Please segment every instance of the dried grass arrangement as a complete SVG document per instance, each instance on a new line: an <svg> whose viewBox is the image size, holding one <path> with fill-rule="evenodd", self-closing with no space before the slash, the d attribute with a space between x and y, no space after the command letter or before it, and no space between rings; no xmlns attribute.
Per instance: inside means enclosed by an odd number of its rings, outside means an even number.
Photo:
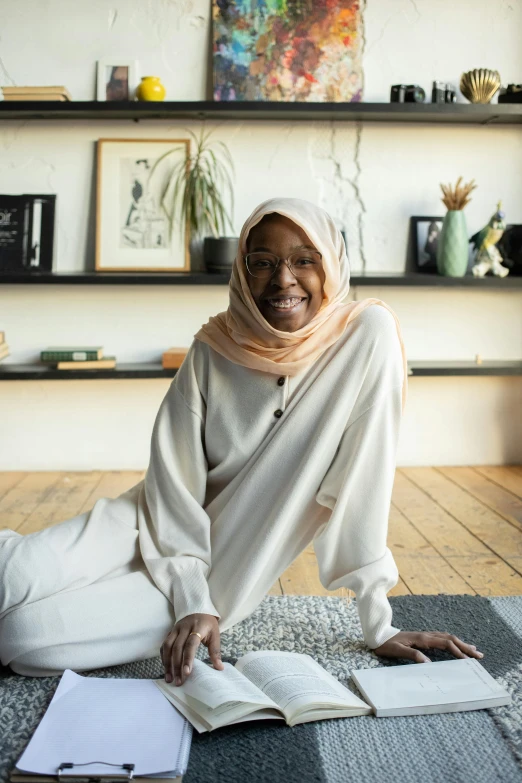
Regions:
<svg viewBox="0 0 522 783"><path fill-rule="evenodd" d="M448 210L462 210L470 201L469 195L473 189L477 187L474 180L462 186L460 184L462 179L462 175L457 181L454 189L449 185L440 184L444 197L440 200L444 203Z"/></svg>

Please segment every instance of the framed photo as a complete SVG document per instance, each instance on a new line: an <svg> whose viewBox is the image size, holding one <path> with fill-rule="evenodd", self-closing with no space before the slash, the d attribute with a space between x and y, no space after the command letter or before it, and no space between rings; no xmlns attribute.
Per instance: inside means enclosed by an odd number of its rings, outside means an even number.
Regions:
<svg viewBox="0 0 522 783"><path fill-rule="evenodd" d="M504 232L497 245L500 252L503 257L503 265L510 269L510 276L522 276L522 224L507 224Z"/></svg>
<svg viewBox="0 0 522 783"><path fill-rule="evenodd" d="M29 273L34 270L39 271L52 271L55 221L56 194L36 194L6 195L0 194L0 275L4 272L17 271Z"/></svg>
<svg viewBox="0 0 522 783"><path fill-rule="evenodd" d="M97 101L127 101L134 100L136 87L138 82L138 62L134 60L108 58L106 58L97 62Z"/></svg>
<svg viewBox="0 0 522 783"><path fill-rule="evenodd" d="M189 161L190 139L99 139L97 147L96 246L95 269L101 271L190 271L189 240L189 227L186 221L180 226L177 221L173 223L170 218L173 213L173 168L182 161Z"/></svg>
<svg viewBox="0 0 522 783"><path fill-rule="evenodd" d="M414 246L414 257L415 271L420 272L433 273L437 273L437 246L443 222L443 217L415 216L411 218Z"/></svg>

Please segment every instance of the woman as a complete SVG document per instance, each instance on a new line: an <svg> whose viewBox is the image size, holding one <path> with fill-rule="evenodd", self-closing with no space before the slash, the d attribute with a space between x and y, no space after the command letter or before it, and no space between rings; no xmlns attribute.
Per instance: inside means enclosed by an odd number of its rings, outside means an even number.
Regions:
<svg viewBox="0 0 522 783"><path fill-rule="evenodd" d="M417 662L429 660L418 648L443 647L457 657L481 657L476 648L445 632L407 632L394 627L387 593L398 581L398 572L386 540L400 419L406 396L406 360L397 317L378 298L344 304L349 288L349 269L342 237L327 213L305 200L273 198L256 208L243 227L231 279L229 308L200 328L160 407L153 430L150 461L144 480L115 500L100 499L91 511L25 538L7 530L0 538L0 660L18 673L36 676L59 673L65 668L84 670L152 657L160 650L167 680L182 684L190 670L199 643L207 645L213 665L220 670L220 633L251 614L288 564L313 540L322 583L330 591L342 586L354 590L365 642L380 656L408 658Z"/></svg>

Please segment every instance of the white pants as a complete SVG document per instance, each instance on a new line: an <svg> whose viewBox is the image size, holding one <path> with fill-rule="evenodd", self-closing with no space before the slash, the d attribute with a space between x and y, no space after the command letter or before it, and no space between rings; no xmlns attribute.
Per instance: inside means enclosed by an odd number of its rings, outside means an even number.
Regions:
<svg viewBox="0 0 522 783"><path fill-rule="evenodd" d="M172 605L150 578L139 552L137 520L134 527L111 513L113 501L104 498L97 501L92 510L49 528L24 536L11 531L0 531L0 661L17 673L32 676L60 675L67 668L80 671L146 659L159 654L159 648L175 621ZM118 505L125 501L134 503L134 488L118 499Z"/></svg>

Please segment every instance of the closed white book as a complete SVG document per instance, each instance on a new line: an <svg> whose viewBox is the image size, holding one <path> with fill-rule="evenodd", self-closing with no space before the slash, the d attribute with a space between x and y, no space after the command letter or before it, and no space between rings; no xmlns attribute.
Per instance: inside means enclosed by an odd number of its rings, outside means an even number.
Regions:
<svg viewBox="0 0 522 783"><path fill-rule="evenodd" d="M496 707L508 704L512 700L509 694L475 658L461 658L447 661L379 667L368 669L353 670L351 676L366 702L372 706L375 716L382 717L453 712Z"/></svg>

